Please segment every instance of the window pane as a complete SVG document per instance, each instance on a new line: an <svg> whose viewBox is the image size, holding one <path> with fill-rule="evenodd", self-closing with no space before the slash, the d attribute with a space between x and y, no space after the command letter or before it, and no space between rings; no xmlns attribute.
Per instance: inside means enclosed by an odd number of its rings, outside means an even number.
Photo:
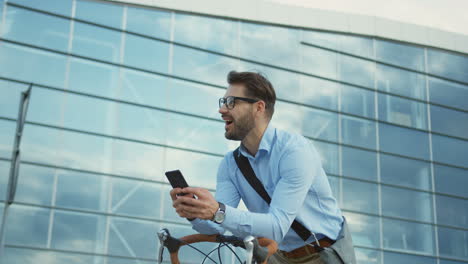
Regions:
<svg viewBox="0 0 468 264"><path fill-rule="evenodd" d="M173 63L173 72L174 74L182 77L217 85L227 86L226 75L232 70L237 68L238 60L187 48L178 46L174 46Z"/></svg>
<svg viewBox="0 0 468 264"><path fill-rule="evenodd" d="M380 136L380 146L382 151L394 153L403 155L413 157L424 159L429 159L429 142L428 133L417 131L411 129L394 126L381 123L379 124Z"/></svg>
<svg viewBox="0 0 468 264"><path fill-rule="evenodd" d="M434 165L435 183L435 188L436 192L440 192L448 194L456 195L468 198L468 191L466 187L468 184L468 170L450 167L439 165Z"/></svg>
<svg viewBox="0 0 468 264"><path fill-rule="evenodd" d="M115 63L119 63L120 46L121 38L121 34L122 33L86 24L75 22L74 33L72 47L72 53L110 62Z"/></svg>
<svg viewBox="0 0 468 264"><path fill-rule="evenodd" d="M387 95L379 94L378 98L379 102L379 119L388 122L420 129L427 129L427 108L426 104L405 99L397 97Z"/></svg>
<svg viewBox="0 0 468 264"><path fill-rule="evenodd" d="M332 176L328 176L328 180L332 191L333 196L339 204L340 208L341 206L341 200L340 181L340 177Z"/></svg>
<svg viewBox="0 0 468 264"><path fill-rule="evenodd" d="M166 108L168 101L172 102L173 100L167 100L169 82L168 82L167 78L157 75L131 70L124 70L123 69L120 82L121 88L118 93L115 93L116 97L123 99L123 100L157 107Z"/></svg>
<svg viewBox="0 0 468 264"><path fill-rule="evenodd" d="M426 100L427 96L426 94L425 79L424 75L411 72L388 66L380 64L377 64L377 70L376 75L377 83L377 88L378 90L401 95L417 99Z"/></svg>
<svg viewBox="0 0 468 264"><path fill-rule="evenodd" d="M376 145L376 129L375 122L348 116L343 115L341 123L342 127L342 141L343 143L361 147L375 149Z"/></svg>
<svg viewBox="0 0 468 264"><path fill-rule="evenodd" d="M12 155L13 145L14 141L14 137L16 129L16 122L15 122L0 120L0 157L11 159Z"/></svg>
<svg viewBox="0 0 468 264"><path fill-rule="evenodd" d="M22 9L9 6L7 10L5 23L9 26L2 36L8 39L31 44L61 51L67 51L70 25L70 21L63 19Z"/></svg>
<svg viewBox="0 0 468 264"><path fill-rule="evenodd" d="M334 79L337 79L338 76L337 71L337 62L338 54L336 53L313 47L302 45L300 50L302 57L301 70L308 73L315 74L322 77L326 77Z"/></svg>
<svg viewBox="0 0 468 264"><path fill-rule="evenodd" d="M34 204L45 205L51 205L54 181L54 175L56 174L56 170L54 169L36 166L25 164L20 165L15 201Z"/></svg>
<svg viewBox="0 0 468 264"><path fill-rule="evenodd" d="M103 251L104 222L104 218L100 216L88 214L76 213L59 211L55 211L54 216L54 223L52 228L51 243L51 247L55 249L72 250L88 252L94 252L98 253Z"/></svg>
<svg viewBox="0 0 468 264"><path fill-rule="evenodd" d="M32 264L37 263L40 261L45 261L42 263L69 263L78 264L99 263L103 263L104 258L98 256L78 254L55 252L51 251L16 248L12 248L6 247L4 251L6 260L5 263L13 263Z"/></svg>
<svg viewBox="0 0 468 264"><path fill-rule="evenodd" d="M5 243L9 244L31 246L42 247L46 247L49 221L49 210L23 206L13 204L9 209L7 224L5 227Z"/></svg>
<svg viewBox="0 0 468 264"><path fill-rule="evenodd" d="M127 6L126 30L133 32L137 32L142 34L156 37L164 39L170 39L171 17L171 13L169 12L159 10L142 8L130 6Z"/></svg>
<svg viewBox="0 0 468 264"><path fill-rule="evenodd" d="M58 87L63 87L65 82L66 57L52 53L5 43L0 44L0 56L2 59L2 63L0 63L0 71L4 77L9 77L20 80Z"/></svg>
<svg viewBox="0 0 468 264"><path fill-rule="evenodd" d="M468 167L468 159L465 157L468 157L468 141L459 140L437 135L432 135L433 148L434 154L434 160L450 164L466 167Z"/></svg>
<svg viewBox="0 0 468 264"><path fill-rule="evenodd" d="M233 55L238 55L238 22L231 20L191 15L176 13L175 14L174 41L195 46L201 48Z"/></svg>
<svg viewBox="0 0 468 264"><path fill-rule="evenodd" d="M64 15L69 16L71 15L72 4L72 0L44 0L40 1L22 0L8 0L9 3L14 3L30 7L37 9L49 11L55 13Z"/></svg>
<svg viewBox="0 0 468 264"><path fill-rule="evenodd" d="M307 107L301 107L302 119L302 135L314 138L319 138L332 141L337 141L338 137L338 116L337 114L319 110L312 109Z"/></svg>
<svg viewBox="0 0 468 264"><path fill-rule="evenodd" d="M380 154L381 181L385 183L426 190L432 190L430 164L427 162L418 161L384 154Z"/></svg>
<svg viewBox="0 0 468 264"><path fill-rule="evenodd" d="M454 136L461 137L468 139L468 113L461 112L448 109L436 106L431 105L430 111L431 121L431 127L432 131L446 134Z"/></svg>
<svg viewBox="0 0 468 264"><path fill-rule="evenodd" d="M375 152L366 151L347 147L342 146L342 170L344 176L348 176L360 178L368 180L377 180L377 156Z"/></svg>
<svg viewBox="0 0 468 264"><path fill-rule="evenodd" d="M353 213L345 212L344 214L347 220L350 227L349 227L352 233L352 238L354 246L363 246L379 248L380 246L380 222L378 217L364 215Z"/></svg>
<svg viewBox="0 0 468 264"><path fill-rule="evenodd" d="M452 226L464 228L468 228L468 200L449 197L440 195L436 195L437 215L437 219L439 224Z"/></svg>
<svg viewBox="0 0 468 264"><path fill-rule="evenodd" d="M0 116L12 118L16 119L18 116L19 105L21 98L21 92L28 90L28 86L22 84L11 82L0 80L0 92L2 95L0 98Z"/></svg>
<svg viewBox="0 0 468 264"><path fill-rule="evenodd" d="M81 0L76 2L76 12L75 17L81 19L88 21L94 22L98 24L101 24L118 28L121 28L122 24L123 7L122 5L103 3L104 2L90 1Z"/></svg>
<svg viewBox="0 0 468 264"><path fill-rule="evenodd" d="M355 248L356 260L357 258L358 263L363 264L380 264L381 262L381 251L371 250L369 249Z"/></svg>
<svg viewBox="0 0 468 264"><path fill-rule="evenodd" d="M345 85L341 85L341 111L348 113L371 118L375 118L375 113L374 92L350 86Z"/></svg>
<svg viewBox="0 0 468 264"><path fill-rule="evenodd" d="M459 55L454 53L438 50L432 49L428 49L428 71L433 74L456 80L464 82L468 82L468 57L464 55Z"/></svg>
<svg viewBox="0 0 468 264"><path fill-rule="evenodd" d="M339 59L340 67L339 65L340 73L340 80L346 82L355 84L371 88L374 88L375 63L370 61L359 59L352 57L344 55L340 55Z"/></svg>
<svg viewBox="0 0 468 264"><path fill-rule="evenodd" d="M384 262L387 263L401 263L422 264L436 264L437 262L438 261L434 258L426 257L422 256L418 256L406 254L401 254L390 252L384 252Z"/></svg>
<svg viewBox="0 0 468 264"><path fill-rule="evenodd" d="M423 71L424 69L424 49L419 47L409 45L386 41L380 40L376 40L376 59L384 61L396 65L406 67L412 69Z"/></svg>
<svg viewBox="0 0 468 264"><path fill-rule="evenodd" d="M4 176L0 177L0 197L3 197L2 200L6 197L6 191L9 179L9 175L11 166L11 162L7 161L0 161L0 175L2 175ZM1 214L3 214L3 203L0 203L0 211L1 209L0 217L2 216ZM18 189L15 198L15 200L18 196Z"/></svg>
<svg viewBox="0 0 468 264"><path fill-rule="evenodd" d="M345 209L358 211L367 213L371 213L378 214L378 194L377 185L370 183L357 181L346 179L342 179L343 183L343 208Z"/></svg>
<svg viewBox="0 0 468 264"><path fill-rule="evenodd" d="M429 78L429 85L430 101L448 106L459 108L461 109L468 110L468 87L465 85L458 84L434 78Z"/></svg>
<svg viewBox="0 0 468 264"><path fill-rule="evenodd" d="M466 260L468 260L468 231L439 227L438 229L439 249L440 255L450 258L456 258Z"/></svg>
<svg viewBox="0 0 468 264"><path fill-rule="evenodd" d="M275 26L257 24L244 22L240 22L240 57L246 58L257 61L263 62L282 67L296 69L298 68L299 59L298 48L297 46L299 42L299 32L297 29Z"/></svg>
<svg viewBox="0 0 468 264"><path fill-rule="evenodd" d="M318 45L324 47L338 50L366 57L372 57L373 44L373 40L369 38L354 36L332 33L326 32L322 32L307 30L303 30L302 35L303 41L307 43Z"/></svg>
<svg viewBox="0 0 468 264"><path fill-rule="evenodd" d="M432 200L432 196L428 193L409 190L385 186L382 186L382 214L388 216L412 219L413 220L418 220L428 222L433 222Z"/></svg>
<svg viewBox="0 0 468 264"><path fill-rule="evenodd" d="M302 90L302 94L301 98L296 98L296 100L306 104L325 108L334 110L338 110L338 95L340 86L338 83L307 76L301 75L300 77ZM290 89L284 89L283 92L290 95L297 97Z"/></svg>
<svg viewBox="0 0 468 264"><path fill-rule="evenodd" d="M328 173L338 175L339 171L338 164L338 145L326 143L318 141L311 141L313 145L317 150L321 158L321 160L324 170Z"/></svg>
<svg viewBox="0 0 468 264"><path fill-rule="evenodd" d="M383 219L383 238L384 248L397 250L414 251L412 252L434 254L434 230L433 226L429 225L409 222L397 220Z"/></svg>
<svg viewBox="0 0 468 264"><path fill-rule="evenodd" d="M143 69L153 71L164 73L168 73L169 51L169 44L162 42L141 37L128 34L126 34L125 37L124 63L125 65Z"/></svg>

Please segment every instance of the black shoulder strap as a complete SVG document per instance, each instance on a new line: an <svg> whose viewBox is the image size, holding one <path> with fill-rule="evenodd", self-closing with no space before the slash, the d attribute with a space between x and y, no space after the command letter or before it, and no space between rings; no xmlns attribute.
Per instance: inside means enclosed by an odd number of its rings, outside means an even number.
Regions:
<svg viewBox="0 0 468 264"><path fill-rule="evenodd" d="M239 152L239 147L233 153L236 163L238 167L244 176L251 186L263 199L269 206L271 202L271 198L260 181L256 176L252 168L248 159ZM305 241L311 236L311 232L305 227L300 223L298 221L294 220L291 226L296 233Z"/></svg>

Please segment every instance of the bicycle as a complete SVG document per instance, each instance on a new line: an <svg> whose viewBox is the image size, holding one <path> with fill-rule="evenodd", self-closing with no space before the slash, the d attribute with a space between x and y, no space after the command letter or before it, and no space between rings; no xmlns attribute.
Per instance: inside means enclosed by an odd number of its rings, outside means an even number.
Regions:
<svg viewBox="0 0 468 264"><path fill-rule="evenodd" d="M218 250L218 257L221 264L222 262L220 252L221 247L228 247L236 257L241 264L266 264L269 257L275 253L278 249L277 241L265 238L255 238L252 236L248 236L243 239L235 236L229 236L218 234L212 235L194 234L178 238L172 237L168 229L164 228L158 232L158 236L160 243L158 258L158 263L161 264L163 260L163 256L164 248L167 248L169 252L171 264L180 264L178 255L179 249L183 246L189 246L205 256L202 262L202 264L208 259L215 263L217 263L211 256L215 250ZM191 245L200 242L208 242L219 243L219 246L206 254ZM242 262L240 258L230 246L245 248L246 258L245 262Z"/></svg>

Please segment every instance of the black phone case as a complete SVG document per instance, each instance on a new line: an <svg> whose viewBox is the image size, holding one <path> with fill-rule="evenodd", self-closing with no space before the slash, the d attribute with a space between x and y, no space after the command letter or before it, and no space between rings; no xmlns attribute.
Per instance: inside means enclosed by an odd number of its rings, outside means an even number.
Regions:
<svg viewBox="0 0 468 264"><path fill-rule="evenodd" d="M167 171L165 174L170 183L173 188L183 188L188 187L188 185L179 169L172 171Z"/></svg>

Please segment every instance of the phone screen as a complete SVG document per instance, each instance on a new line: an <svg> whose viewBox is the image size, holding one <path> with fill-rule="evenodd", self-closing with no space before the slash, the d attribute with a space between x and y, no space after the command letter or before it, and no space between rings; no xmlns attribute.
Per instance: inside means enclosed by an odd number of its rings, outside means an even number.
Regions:
<svg viewBox="0 0 468 264"><path fill-rule="evenodd" d="M183 188L188 187L188 185L179 169L172 171L167 171L165 174L170 183L173 188ZM186 195L182 193L178 195L181 196Z"/></svg>

